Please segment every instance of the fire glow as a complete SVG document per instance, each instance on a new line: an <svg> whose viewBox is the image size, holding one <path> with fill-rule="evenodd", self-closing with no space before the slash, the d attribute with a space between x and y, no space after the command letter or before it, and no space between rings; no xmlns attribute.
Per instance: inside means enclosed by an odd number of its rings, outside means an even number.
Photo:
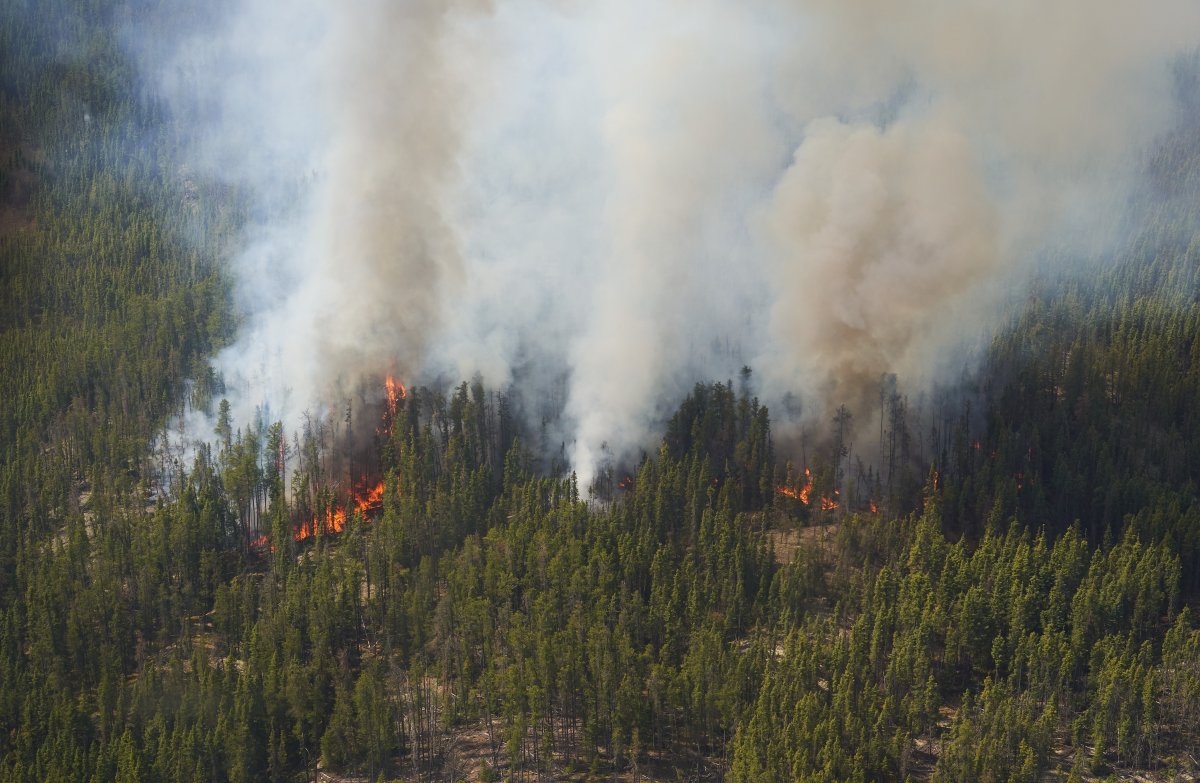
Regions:
<svg viewBox="0 0 1200 783"><path fill-rule="evenodd" d="M339 507L332 502L323 513L301 522L293 531L293 539L298 542L312 538L318 534L327 535L340 533L345 530L348 519L348 507L365 519L375 514L383 505L384 485L382 481L373 484L365 482L355 489L347 507ZM389 374L385 378L387 412L384 418L384 432L391 434L391 424L395 417L399 402L407 397L406 387ZM274 553L274 547L268 534L262 534L250 542L250 548L264 551L268 549ZM280 457L282 465L282 450Z"/></svg>
<svg viewBox="0 0 1200 783"><path fill-rule="evenodd" d="M345 529L348 515L346 509L331 505L324 514L315 516L306 522L302 522L293 535L294 540L299 542L315 536L318 532L324 535L339 533ZM384 484L380 482L370 487L365 486L356 492L352 500L353 510L365 517L382 507Z"/></svg>
<svg viewBox="0 0 1200 783"><path fill-rule="evenodd" d="M385 383L387 395L387 407L390 417L394 418L396 414L399 400L406 399L407 394L406 387L389 374L386 378Z"/></svg>
<svg viewBox="0 0 1200 783"><path fill-rule="evenodd" d="M808 505L810 501L810 497L813 486L813 479L810 469L805 468L804 473L806 483L798 489L786 486L777 487L777 492L782 495L798 500L804 505Z"/></svg>
<svg viewBox="0 0 1200 783"><path fill-rule="evenodd" d="M794 499L806 506L810 505L813 488L813 477L810 469L806 468L804 472L805 481L804 485L798 488L794 488L784 485L776 488L777 493ZM835 489L831 497L821 496L817 501L816 508L821 511L832 511L840 508L840 491ZM875 511L875 507L872 501L872 510Z"/></svg>
<svg viewBox="0 0 1200 783"><path fill-rule="evenodd" d="M311 519L300 524L293 534L294 541L302 541L314 536L319 532L323 534L333 534L343 532L347 522L347 508L339 508L331 504L325 511L324 515L318 514ZM356 489L351 500L352 510L364 518L381 508L384 494L384 485L381 481L373 485L364 484ZM407 398L407 390L403 383L397 381L393 375L389 374L385 377L386 400L387 411L384 417L384 432L390 435L394 419L398 409L399 402Z"/></svg>

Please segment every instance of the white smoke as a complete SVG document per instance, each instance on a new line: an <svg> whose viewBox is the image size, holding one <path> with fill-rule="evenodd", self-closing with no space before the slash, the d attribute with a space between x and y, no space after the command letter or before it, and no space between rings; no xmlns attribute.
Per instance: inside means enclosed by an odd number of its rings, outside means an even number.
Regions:
<svg viewBox="0 0 1200 783"><path fill-rule="evenodd" d="M1036 3L858 0L647 0L580 4L563 0L517 0L497 6L436 2L235 0L222 23L206 26L161 67L164 91L181 105L198 106L197 161L256 192L263 210L235 267L246 328L216 364L245 406L263 405L285 419L348 394L361 380L392 370L409 379L482 376L491 385L519 384L527 397L564 396L558 429L585 483L605 458L645 447L680 396L697 380L728 378L749 363L768 405L799 392L813 415L870 398L882 372L927 379L969 328L986 331L998 290L1023 277L1041 246L1100 236L1130 182L1138 155L1170 120L1170 62L1200 44L1200 6L1189 0Z"/></svg>
<svg viewBox="0 0 1200 783"><path fill-rule="evenodd" d="M822 399L860 405L884 370L925 366L929 344L946 342L939 337L954 298L985 280L1000 262L995 216L967 139L953 128L931 121L920 124L899 123L883 130L867 125L848 125L831 119L812 122L804 141L765 209L761 234L769 240L778 295L771 310L772 355L785 357L783 362L767 362L769 382L781 389L815 387Z"/></svg>

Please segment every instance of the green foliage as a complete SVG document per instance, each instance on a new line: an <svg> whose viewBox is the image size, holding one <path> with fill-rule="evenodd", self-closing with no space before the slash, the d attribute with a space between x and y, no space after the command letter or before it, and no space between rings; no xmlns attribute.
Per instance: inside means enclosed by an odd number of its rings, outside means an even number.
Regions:
<svg viewBox="0 0 1200 783"><path fill-rule="evenodd" d="M168 151L171 132L160 107L141 99L111 23L116 4L61 2L0 6L0 353L0 557L0 636L0 777L7 779L192 779L197 766L165 772L155 760L156 745L170 742L163 726L140 713L140 674L171 639L188 639L237 565L227 548L232 525L224 492L204 458L172 503L147 510L165 466L146 448L185 395L186 384L229 331L226 289L213 263L239 220L234 203L217 187L181 176Z"/></svg>
<svg viewBox="0 0 1200 783"><path fill-rule="evenodd" d="M590 493L571 476L541 474L503 395L466 382L448 392L413 387L367 450L384 488L380 507L350 514L344 532L294 540L296 527L344 506L359 479L330 423L315 419L299 434L270 421L235 422L205 361L234 328L219 264L245 219L237 193L189 174L174 155L186 122L141 96L113 32L122 4L58 0L0 5L0 386L0 778L5 780L244 781L304 779L317 763L370 779L426 779L454 765L455 738L468 730L487 737L481 778L527 780L587 772L746 781L1035 780L1053 765L1077 777L1144 768L1193 772L1200 749L1200 635L1192 614L1200 588L1200 406L1200 242L1194 234L1195 176L1171 178L1173 199L1139 205L1136 241L1088 283L1046 280L996 341L966 398L909 408L893 376L881 379L879 416L880 468L849 464L849 412L843 408L813 450L813 493L842 497L838 512L817 512L775 491L801 483L797 469L777 465L769 415L742 383L698 384L668 423L661 447L638 465L607 471ZM184 402L216 413L218 441L184 467L169 450L148 448ZM1149 176L1200 171L1194 133L1178 133L1150 156Z"/></svg>

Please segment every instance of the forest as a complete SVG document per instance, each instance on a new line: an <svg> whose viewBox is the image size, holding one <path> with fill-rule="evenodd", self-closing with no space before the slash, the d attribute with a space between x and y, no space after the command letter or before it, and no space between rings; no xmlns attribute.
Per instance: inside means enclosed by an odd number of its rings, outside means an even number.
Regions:
<svg viewBox="0 0 1200 783"><path fill-rule="evenodd" d="M447 388L392 389L382 406L313 421L295 434L273 420L233 421L208 360L240 327L223 264L249 217L244 193L192 172L178 153L185 130L136 80L105 0L0 2L0 691L0 780L164 783L338 780L1078 781L1191 779L1200 773L1200 90L1182 74L1177 126L1147 157L1129 246L1080 276L1050 263L961 383L918 401L882 376L878 409L832 414L804 447L807 465L773 438L771 413L751 394L753 373L698 382L668 421L657 449L585 486L537 451L507 391L469 380ZM184 406L215 411L219 438L189 459L153 447ZM853 459L844 434L853 418L879 423L880 466ZM348 432L371 432L350 449Z"/></svg>

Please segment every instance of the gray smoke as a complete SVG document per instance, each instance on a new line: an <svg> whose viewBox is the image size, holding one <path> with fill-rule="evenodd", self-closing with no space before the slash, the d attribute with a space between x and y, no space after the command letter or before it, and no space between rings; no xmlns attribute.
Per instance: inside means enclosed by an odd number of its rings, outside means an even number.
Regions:
<svg viewBox="0 0 1200 783"><path fill-rule="evenodd" d="M898 123L884 130L868 125L849 125L832 119L811 122L805 140L763 211L760 233L768 242L778 296L772 305L770 327L777 361L767 361L769 381L782 389L811 387L820 399L859 409L877 385L881 371L918 370L928 364L930 346L945 348L946 321L959 297L993 275L1001 260L996 216L966 138L954 128L933 122Z"/></svg>
<svg viewBox="0 0 1200 783"><path fill-rule="evenodd" d="M167 92L180 107L214 106L197 117L197 159L211 175L252 187L265 217L249 227L246 248L235 262L239 302L247 319L241 338L215 360L244 422L258 406L294 425L305 410L324 408L354 393L364 379L391 372L408 379L421 371L428 343L440 326L447 302L464 286L460 233L448 218L456 188L461 184L460 156L475 91L483 86L486 63L463 56L472 45L471 22L489 12L485 2L353 0L337 4L245 0L234 5L216 29L204 29L188 41L174 68L165 69Z"/></svg>
<svg viewBox="0 0 1200 783"><path fill-rule="evenodd" d="M866 406L883 372L920 384L938 378L966 340L985 338L1002 293L1023 280L1048 245L1091 251L1112 237L1114 206L1128 193L1138 157L1171 119L1170 64L1200 43L1200 5L1187 0L1033 3L860 0L650 0L580 4L563 0L517 0L497 6L432 2L239 0L218 25L209 25L161 67L168 96L208 95L196 160L257 193L263 212L236 266L246 329L216 363L246 407L264 404L284 419L347 395L362 381L392 370L407 379L480 377L494 385L519 384L527 398L561 394L563 407L553 426L585 483L604 461L650 445L664 417L695 380L731 378L744 363L756 369L757 392L773 407L795 393L814 417L839 405Z"/></svg>

